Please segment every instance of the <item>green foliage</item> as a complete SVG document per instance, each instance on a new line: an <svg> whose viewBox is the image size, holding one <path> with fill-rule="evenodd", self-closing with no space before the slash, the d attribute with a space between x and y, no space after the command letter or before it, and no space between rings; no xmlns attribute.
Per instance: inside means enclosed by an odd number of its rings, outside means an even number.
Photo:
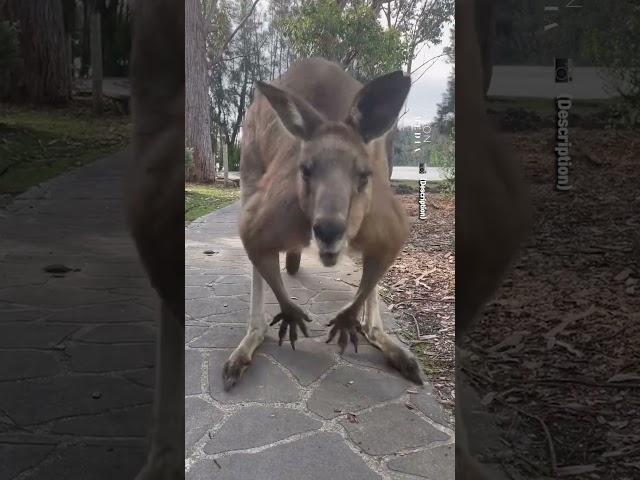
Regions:
<svg viewBox="0 0 640 480"><path fill-rule="evenodd" d="M640 126L640 58L637 54L640 49L640 7L637 3L626 0L611 3L609 7L608 24L599 29L591 28L588 35L587 50L594 62L601 67L609 89L621 97L622 101L615 107L618 126Z"/></svg>
<svg viewBox="0 0 640 480"><path fill-rule="evenodd" d="M432 128L430 125L417 125L413 127L406 126L399 129L394 139L394 151L393 164L399 166L418 166L421 162L431 167L431 162L430 158L431 154Z"/></svg>
<svg viewBox="0 0 640 480"><path fill-rule="evenodd" d="M295 53L302 58L320 56L341 63L357 78L362 81L367 81L379 75L401 68L408 59L408 46L396 28L384 29L369 6L359 3L349 4L342 10L335 0L305 1L301 8L284 21L286 35Z"/></svg>
<svg viewBox="0 0 640 480"><path fill-rule="evenodd" d="M8 21L0 21L0 72L4 72L6 71L15 65L18 59L18 31L16 25Z"/></svg>
<svg viewBox="0 0 640 480"><path fill-rule="evenodd" d="M3 93L7 86L8 76L9 72L13 69L19 60L18 47L18 31L16 25L7 21L0 21L0 93Z"/></svg>
<svg viewBox="0 0 640 480"><path fill-rule="evenodd" d="M582 8L571 8L565 6L567 2L546 2L560 6L559 11L549 12L544 11L545 2L538 0L496 0L496 27L495 64L506 65L551 65L554 57L567 57L572 59L576 65L585 66L592 65L593 57L588 54L587 46L590 29L595 29L607 34L611 31L605 27L611 10L618 4L631 1L623 0L612 2L598 1L584 2L583 0L573 3L582 5ZM544 31L545 25L550 25L555 23L559 26Z"/></svg>
<svg viewBox="0 0 640 480"><path fill-rule="evenodd" d="M445 190L451 193L455 193L455 127L452 127L448 136L436 137L437 138L432 147L432 165L441 168L444 173L445 179Z"/></svg>
<svg viewBox="0 0 640 480"><path fill-rule="evenodd" d="M240 150L239 145L229 145L228 150L228 163L229 171L239 171L240 157Z"/></svg>

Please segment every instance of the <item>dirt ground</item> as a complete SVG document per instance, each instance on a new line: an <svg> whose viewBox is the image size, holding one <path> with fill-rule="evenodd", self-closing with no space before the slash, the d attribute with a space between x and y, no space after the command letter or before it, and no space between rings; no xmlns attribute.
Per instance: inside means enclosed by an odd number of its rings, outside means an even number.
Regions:
<svg viewBox="0 0 640 480"><path fill-rule="evenodd" d="M495 415L504 451L498 460L512 478L564 478L628 480L640 478L640 277L640 135L619 135L610 131L571 129L572 159L570 178L573 189L567 192L555 191L554 131L549 129L539 131L507 134L505 138L524 163L533 206L532 223L528 239L494 299L485 310L465 347L469 352L463 363L465 372L471 377L484 405Z"/></svg>
<svg viewBox="0 0 640 480"><path fill-rule="evenodd" d="M418 219L418 209L419 193L412 193L399 195L411 222L409 237L402 251L381 282L380 292L391 309L402 322L401 336L418 357L429 380L433 385L438 398L451 414L455 402L454 361L455 352L454 283L455 261L455 205L453 196L436 193L427 193L427 218L423 220Z"/></svg>

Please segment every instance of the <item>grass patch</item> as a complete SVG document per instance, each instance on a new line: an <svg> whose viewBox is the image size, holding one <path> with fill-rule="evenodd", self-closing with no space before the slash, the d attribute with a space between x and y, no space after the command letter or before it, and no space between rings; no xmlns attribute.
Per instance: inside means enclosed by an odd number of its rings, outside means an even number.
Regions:
<svg viewBox="0 0 640 480"><path fill-rule="evenodd" d="M128 143L131 133L131 121L129 117L109 111L100 116L94 115L87 106L75 103L63 108L46 108L0 104L0 185L0 194L16 195L25 191L31 187L56 176L70 169L82 166L106 155L119 151Z"/></svg>
<svg viewBox="0 0 640 480"><path fill-rule="evenodd" d="M426 343L415 344L411 349L416 357L420 365L429 378L432 378L444 372L442 370L435 367L430 357Z"/></svg>
<svg viewBox="0 0 640 480"><path fill-rule="evenodd" d="M189 183L185 185L185 220L187 224L198 218L232 203L240 198L240 189L236 187L223 187L214 185L193 184Z"/></svg>

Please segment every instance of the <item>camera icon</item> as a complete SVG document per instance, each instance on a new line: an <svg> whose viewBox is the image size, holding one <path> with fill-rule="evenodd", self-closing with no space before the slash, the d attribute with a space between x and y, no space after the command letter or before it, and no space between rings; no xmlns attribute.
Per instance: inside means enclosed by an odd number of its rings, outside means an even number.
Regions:
<svg viewBox="0 0 640 480"><path fill-rule="evenodd" d="M571 70L571 64L570 59L566 58L555 58L555 83L567 83L572 81Z"/></svg>

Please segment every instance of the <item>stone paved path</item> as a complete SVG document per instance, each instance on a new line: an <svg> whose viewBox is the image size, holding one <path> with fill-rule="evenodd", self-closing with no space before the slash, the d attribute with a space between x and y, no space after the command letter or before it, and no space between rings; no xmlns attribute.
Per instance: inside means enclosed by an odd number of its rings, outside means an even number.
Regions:
<svg viewBox="0 0 640 480"><path fill-rule="evenodd" d="M127 158L124 152L66 174L29 191L0 213L0 479L131 480L143 463L153 384L155 298L142 269L124 223L122 181ZM52 264L62 264L75 270L61 275L47 273L42 268Z"/></svg>
<svg viewBox="0 0 640 480"><path fill-rule="evenodd" d="M237 203L193 222L186 229L186 408L186 467L188 480L229 480L416 479L448 480L454 478L453 426L433 396L430 387L417 388L386 366L380 352L368 345L361 345L357 355L349 348L342 358L337 353L337 346L323 344L328 330L324 324L353 297L360 275L359 268L346 258L332 269L322 267L313 251L304 252L300 271L296 276L282 275L290 295L315 318L311 326L312 338L298 340L295 351L287 344L277 346L277 327L273 327L240 383L229 394L222 391L221 366L244 334L249 307L251 268L237 233L237 216L240 208ZM267 312L274 316L279 310L272 292L267 288ZM389 328L395 327L392 315L386 310L383 315Z"/></svg>

